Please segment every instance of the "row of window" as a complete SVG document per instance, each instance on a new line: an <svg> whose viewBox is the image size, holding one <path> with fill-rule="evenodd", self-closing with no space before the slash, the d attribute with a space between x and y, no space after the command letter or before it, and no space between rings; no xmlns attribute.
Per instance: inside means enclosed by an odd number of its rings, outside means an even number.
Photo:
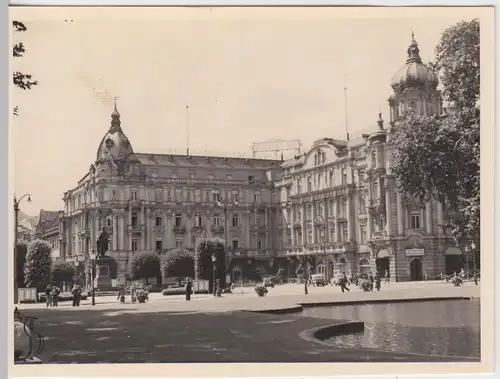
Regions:
<svg viewBox="0 0 500 379"><path fill-rule="evenodd" d="M163 251L163 241L160 237L155 242L155 251L159 252ZM139 240L135 239L132 239L131 244L131 251L139 251ZM231 243L231 247L233 252L237 252L240 248L238 239L234 239ZM176 249L182 250L184 247L184 242L182 238L176 238ZM261 239L256 239L254 244L257 250L262 250L262 243ZM112 245L109 246L110 250L112 250Z"/></svg>
<svg viewBox="0 0 500 379"><path fill-rule="evenodd" d="M226 202L240 203L240 193L236 191L204 190L198 189L165 189L157 188L154 193L154 200L159 202L164 201L179 202L183 201L190 202L217 202L220 198ZM67 211L72 211L80 208L91 200L87 193L83 193L72 199L67 204L68 208ZM120 200L116 189L102 189L97 192L97 197L99 201L107 201ZM131 190L128 200L140 201L139 190ZM253 203L259 203L261 199L260 190L253 192Z"/></svg>

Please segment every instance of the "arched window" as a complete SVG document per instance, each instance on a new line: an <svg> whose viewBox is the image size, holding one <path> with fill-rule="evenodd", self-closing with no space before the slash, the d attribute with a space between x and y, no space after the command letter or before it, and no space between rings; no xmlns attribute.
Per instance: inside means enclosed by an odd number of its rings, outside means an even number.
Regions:
<svg viewBox="0 0 500 379"><path fill-rule="evenodd" d="M316 153L314 156L314 164L315 166L318 165L318 156Z"/></svg>

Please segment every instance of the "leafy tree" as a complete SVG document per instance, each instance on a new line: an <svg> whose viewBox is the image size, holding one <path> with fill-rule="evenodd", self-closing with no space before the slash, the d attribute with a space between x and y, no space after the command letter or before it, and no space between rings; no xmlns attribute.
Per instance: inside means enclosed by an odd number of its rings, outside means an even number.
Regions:
<svg viewBox="0 0 500 379"><path fill-rule="evenodd" d="M163 273L165 277L194 277L195 271L194 267L195 261L194 252L186 250L170 250L163 255L161 259L163 268Z"/></svg>
<svg viewBox="0 0 500 379"><path fill-rule="evenodd" d="M399 191L414 197L422 203L434 198L445 204L451 211L451 224L447 225L458 243L468 237L479 238L480 214L480 137L479 122L480 118L479 101L480 84L479 79L479 49L480 43L479 20L461 22L443 32L440 42L436 48L436 62L433 66L438 72L443 89L443 98L453 106L453 111L445 117L437 118L418 115L410 113L398 125L393 143L396 149L392 168L397 180Z"/></svg>
<svg viewBox="0 0 500 379"><path fill-rule="evenodd" d="M24 267L24 279L26 287L31 288L36 288L40 291L45 289L45 288L51 281L51 246L48 242L41 240L35 240L29 244Z"/></svg>
<svg viewBox="0 0 500 379"><path fill-rule="evenodd" d="M19 71L14 71L13 76L13 82L15 86L23 90L31 90L32 87L37 85L38 81L32 79L32 74L25 74ZM26 52L24 44L21 42L19 42L14 44L12 49L14 58L19 58L23 57L25 52ZM12 24L15 33L24 32L27 30L25 24L19 21L13 21ZM18 106L14 106L14 115L18 115Z"/></svg>
<svg viewBox="0 0 500 379"><path fill-rule="evenodd" d="M18 285L19 289L20 288L24 287L24 268L27 254L28 244L22 241L17 243L16 250L15 258L16 260L16 267L17 271L16 274L16 278Z"/></svg>
<svg viewBox="0 0 500 379"><path fill-rule="evenodd" d="M54 262L52 266L52 278L53 282L59 285L63 282L72 282L76 272L75 267L71 264L62 259L59 259Z"/></svg>
<svg viewBox="0 0 500 379"><path fill-rule="evenodd" d="M225 286L225 250L224 241L219 238L213 238L207 239L201 241L195 256L195 274L196 278L212 281L213 275L213 270L212 255L215 254L216 258L216 266L217 278L221 280L221 284Z"/></svg>
<svg viewBox="0 0 500 379"><path fill-rule="evenodd" d="M154 252L143 252L137 254L133 256L131 264L131 276L134 280L137 279L145 279L148 285L148 279L153 277L158 279L161 278L161 272L160 259L158 255Z"/></svg>

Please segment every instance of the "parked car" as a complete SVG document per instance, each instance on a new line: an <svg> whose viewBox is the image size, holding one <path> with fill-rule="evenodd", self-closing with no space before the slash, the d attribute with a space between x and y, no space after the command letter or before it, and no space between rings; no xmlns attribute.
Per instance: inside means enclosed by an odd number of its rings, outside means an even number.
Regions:
<svg viewBox="0 0 500 379"><path fill-rule="evenodd" d="M275 286L275 278L273 277L265 277L263 280L263 286L265 287L269 287L274 288Z"/></svg>
<svg viewBox="0 0 500 379"><path fill-rule="evenodd" d="M313 286L316 286L321 287L326 285L323 274L315 274L311 275L311 281Z"/></svg>
<svg viewBox="0 0 500 379"><path fill-rule="evenodd" d="M343 274L335 274L332 278L330 282L333 286L334 285L338 286L340 284L340 280L343 276Z"/></svg>

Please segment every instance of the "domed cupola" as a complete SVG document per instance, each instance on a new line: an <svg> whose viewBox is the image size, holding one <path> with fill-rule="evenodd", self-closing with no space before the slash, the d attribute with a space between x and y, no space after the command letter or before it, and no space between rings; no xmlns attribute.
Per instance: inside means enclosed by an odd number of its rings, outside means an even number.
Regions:
<svg viewBox="0 0 500 379"><path fill-rule="evenodd" d="M388 100L390 108L390 120L389 124L391 128L410 112L415 112L420 115L433 116L441 116L442 108L441 92L437 89L439 82L436 72L422 62L418 45L412 32L412 39L407 51L408 56L405 64L394 76L391 83L394 92Z"/></svg>
<svg viewBox="0 0 500 379"><path fill-rule="evenodd" d="M406 63L394 76L391 82L392 87L396 93L400 93L409 88L422 88L432 90L436 90L438 83L438 76L433 70L422 62L419 51L418 44L414 39L414 35L412 32L412 39L407 51L408 57Z"/></svg>
<svg viewBox="0 0 500 379"><path fill-rule="evenodd" d="M96 161L97 166L105 164L112 169L118 169L121 163L133 161L137 161L134 155L133 149L127 137L124 133L121 126L120 114L117 109L116 102L115 100L114 110L111 114L111 125L108 131L101 141L97 153Z"/></svg>

